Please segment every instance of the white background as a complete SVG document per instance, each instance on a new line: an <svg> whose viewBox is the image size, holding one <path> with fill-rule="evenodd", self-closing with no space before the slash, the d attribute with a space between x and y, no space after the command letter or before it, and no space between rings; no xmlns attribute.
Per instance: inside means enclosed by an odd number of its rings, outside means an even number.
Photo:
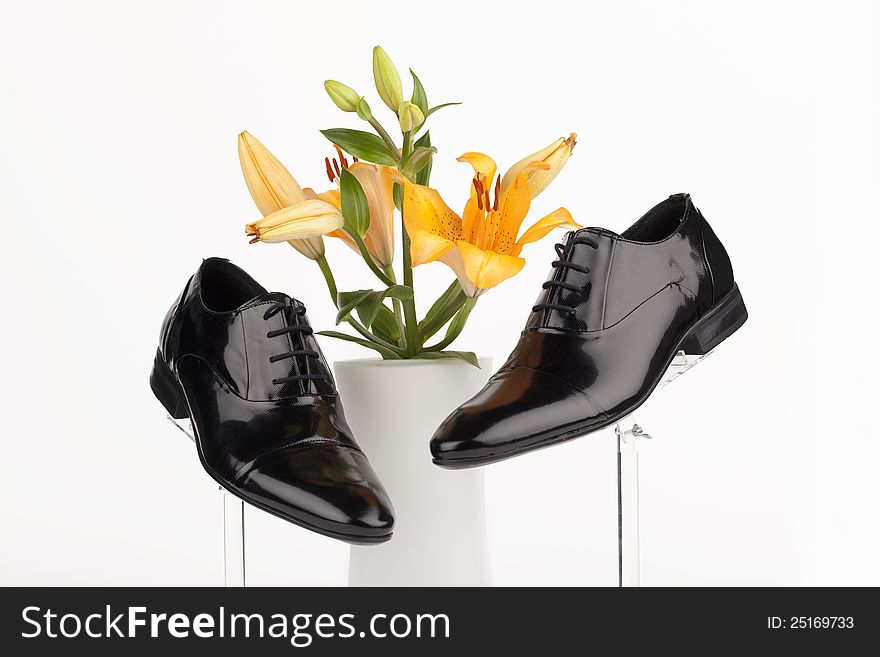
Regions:
<svg viewBox="0 0 880 657"><path fill-rule="evenodd" d="M285 245L248 245L241 228L258 215L241 178L235 134L247 128L270 148L304 185L326 186L322 160L330 152L318 128L358 125L333 107L320 86L326 77L345 80L382 108L372 88L370 48L381 42L402 69L416 69L432 102L465 101L432 117L432 137L439 150L433 181L456 208L464 202L470 173L453 159L467 150L485 150L506 166L571 130L580 134L570 165L534 204L534 217L565 204L580 222L621 231L668 194L688 190L727 246L749 311L750 321L706 362L650 401L640 417L655 440L642 446L643 581L647 584L880 584L878 502L876 335L878 132L878 13L875 4L848 2L484 2L308 2L4 2L0 15L0 215L2 219L2 475L0 479L0 584L210 585L222 582L220 497L189 443L169 425L147 384L161 318L203 256L228 256L266 285L304 299L317 328L331 328L333 315L318 269ZM498 584L615 585L616 516L614 436L608 432L493 466L488 471L493 567ZM250 584L343 584L347 547L250 511ZM524 272L483 296L457 346L503 359L514 345L552 258L552 238L526 248ZM364 287L365 270L352 253L335 241L327 249L342 289ZM421 312L451 278L445 266L433 263L416 271ZM329 360L367 355L354 346L323 340Z"/></svg>

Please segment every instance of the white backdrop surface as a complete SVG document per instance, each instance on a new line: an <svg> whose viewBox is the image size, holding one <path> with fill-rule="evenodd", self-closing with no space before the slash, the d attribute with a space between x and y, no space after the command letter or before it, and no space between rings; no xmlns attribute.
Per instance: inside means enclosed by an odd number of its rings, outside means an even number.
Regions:
<svg viewBox="0 0 880 657"><path fill-rule="evenodd" d="M210 585L222 582L220 499L188 441L167 423L147 384L161 318L203 256L228 256L270 288L288 291L307 303L315 327L331 328L334 314L317 268L284 245L248 245L241 228L257 216L238 169L235 134L247 128L281 158L302 184L323 187L328 144L317 129L357 125L334 108L320 86L325 78L343 79L381 106L372 89L370 48L380 42L401 68L414 67L434 102L465 101L432 117L432 137L439 150L432 179L454 207L464 201L470 174L454 157L471 149L491 153L503 167L573 130L580 142L566 169L534 205L534 217L565 204L580 222L621 231L668 194L688 190L727 246L749 311L750 321L707 361L652 399L639 416L655 440L642 445L642 582L651 585L880 584L877 469L880 447L870 410L876 406L878 116L878 10L872 2L463 2L378 4L361 2L4 2L0 6L0 211L6 236L0 242L4 305L0 329L3 475L0 479L0 584ZM615 585L616 570L615 436L609 431L493 466L488 469L490 536L497 584ZM347 547L249 510L248 574L251 585L344 584ZM516 340L553 256L551 239L526 247L524 272L483 296L457 346L504 360ZM366 272L352 252L332 240L327 249L342 289L362 288ZM422 312L451 279L448 269L437 263L416 270ZM351 345L323 339L328 360L368 355Z"/></svg>

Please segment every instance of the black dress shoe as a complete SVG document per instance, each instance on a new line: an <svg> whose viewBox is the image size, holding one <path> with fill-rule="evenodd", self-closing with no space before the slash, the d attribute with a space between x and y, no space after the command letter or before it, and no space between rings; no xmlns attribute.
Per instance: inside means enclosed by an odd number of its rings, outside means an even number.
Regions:
<svg viewBox="0 0 880 657"><path fill-rule="evenodd" d="M436 432L430 444L435 464L450 468L461 468L487 464L575 438L614 424L640 406L655 389L676 353L705 354L734 332L747 320L747 312L733 277L730 261L718 238L688 195L678 194L657 205L621 235L599 228L586 228L568 234L564 244L557 245L558 258L511 357L478 394L450 415Z"/></svg>
<svg viewBox="0 0 880 657"><path fill-rule="evenodd" d="M323 535L358 544L385 542L392 536L393 516L391 502L366 457L353 440L330 372L306 318L304 305L286 295L268 292L242 270L221 258L206 259L166 315L150 381L152 390L173 418L191 418L200 460L206 471L225 489L261 509Z"/></svg>

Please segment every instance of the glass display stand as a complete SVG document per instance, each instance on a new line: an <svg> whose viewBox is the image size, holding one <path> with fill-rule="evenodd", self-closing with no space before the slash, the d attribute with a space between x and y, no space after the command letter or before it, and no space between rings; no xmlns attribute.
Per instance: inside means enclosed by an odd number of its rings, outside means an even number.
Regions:
<svg viewBox="0 0 880 657"><path fill-rule="evenodd" d="M618 468L618 532L619 554L619 586L624 587L640 587L639 497L639 470L637 446L639 439L652 439L637 422L633 413L619 421L615 427L618 450L617 464ZM711 354L711 351L704 355L693 356L679 350L657 388L663 388Z"/></svg>
<svg viewBox="0 0 880 657"><path fill-rule="evenodd" d="M246 587L245 566L245 528L244 505L242 500L218 486L222 502L223 520L223 541L224 583L225 587ZM168 415L168 419L191 440L196 442L189 418L177 420Z"/></svg>

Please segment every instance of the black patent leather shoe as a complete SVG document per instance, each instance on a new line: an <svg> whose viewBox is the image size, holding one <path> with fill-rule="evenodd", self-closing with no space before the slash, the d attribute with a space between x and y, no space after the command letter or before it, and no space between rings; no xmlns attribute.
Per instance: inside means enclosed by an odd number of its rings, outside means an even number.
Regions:
<svg viewBox="0 0 880 657"><path fill-rule="evenodd" d="M676 353L705 354L736 331L747 320L747 312L734 278L728 254L703 216L686 194L678 194L657 205L620 236L602 228L586 228L568 234L564 243L556 246L559 255L516 347L505 364L478 394L450 415L433 436L430 447L436 464L449 468L463 468L491 463L588 434L613 424L638 408L655 389Z"/></svg>
<svg viewBox="0 0 880 657"><path fill-rule="evenodd" d="M166 315L149 384L172 418L191 418L201 465L222 487L256 507L318 533L356 544L381 543L391 538L393 522L392 504L366 457L352 438L331 374L308 323L303 304L282 293L269 293L241 269L223 259L213 258L205 260Z"/></svg>

